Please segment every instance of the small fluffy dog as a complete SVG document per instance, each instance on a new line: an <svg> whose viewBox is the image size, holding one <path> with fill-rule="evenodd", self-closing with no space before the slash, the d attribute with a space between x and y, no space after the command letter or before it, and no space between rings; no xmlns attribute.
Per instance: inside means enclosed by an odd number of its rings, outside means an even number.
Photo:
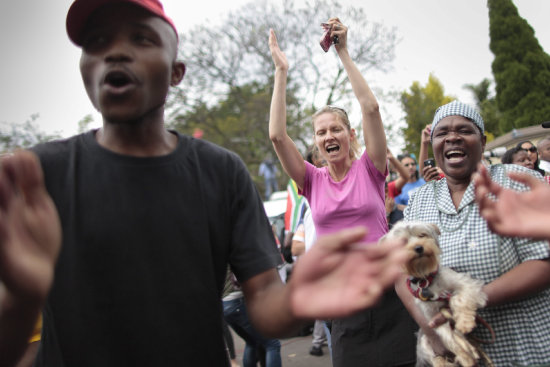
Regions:
<svg viewBox="0 0 550 367"><path fill-rule="evenodd" d="M419 332L419 341L417 347L417 366L462 366L466 367L475 366L480 357L478 351L465 337L476 325L476 309L485 306L487 298L482 290L483 282L474 279L463 273L458 273L448 268L439 266L439 256L440 252L438 238L440 232L436 224L417 222L407 222L401 221L396 224L384 238L405 238L407 242L406 247L409 257L404 268L409 276L407 280L407 286L415 298L416 304L426 317L428 321L443 308L448 307L451 313L443 312L450 321L434 329L440 337L445 347L455 355L455 362L450 362L442 356L437 356L430 345L426 336Z"/></svg>

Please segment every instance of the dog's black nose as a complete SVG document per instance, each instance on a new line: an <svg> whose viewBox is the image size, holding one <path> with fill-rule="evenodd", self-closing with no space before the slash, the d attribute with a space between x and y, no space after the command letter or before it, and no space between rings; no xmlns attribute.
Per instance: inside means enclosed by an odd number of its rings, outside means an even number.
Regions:
<svg viewBox="0 0 550 367"><path fill-rule="evenodd" d="M422 254L424 249L423 246L417 245L419 246L415 246L414 249L414 251L418 254Z"/></svg>

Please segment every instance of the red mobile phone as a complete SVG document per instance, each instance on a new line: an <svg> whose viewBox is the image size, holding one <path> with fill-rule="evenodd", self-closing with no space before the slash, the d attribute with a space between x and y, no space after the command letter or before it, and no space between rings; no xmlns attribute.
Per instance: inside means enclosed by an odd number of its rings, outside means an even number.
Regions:
<svg viewBox="0 0 550 367"><path fill-rule="evenodd" d="M331 30L331 25L327 23L321 23L322 28L323 26L324 32L321 38L320 43L321 48L327 53L332 43L332 40L330 36Z"/></svg>
<svg viewBox="0 0 550 367"><path fill-rule="evenodd" d="M339 40L338 36L331 37L330 35L332 26L330 24L326 23L321 23L322 28L323 26L324 32L320 40L320 44L322 48L327 53L329 49L332 44L338 44Z"/></svg>

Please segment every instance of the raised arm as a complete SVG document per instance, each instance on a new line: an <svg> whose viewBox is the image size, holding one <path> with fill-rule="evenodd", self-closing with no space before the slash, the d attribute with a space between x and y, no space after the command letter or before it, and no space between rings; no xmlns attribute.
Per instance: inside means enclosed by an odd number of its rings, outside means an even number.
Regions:
<svg viewBox="0 0 550 367"><path fill-rule="evenodd" d="M396 170L398 172L399 176L395 181L395 187L398 192L400 192L403 187L408 181L408 179L409 173L407 169L399 160L395 158L389 149L387 151L387 156L389 161Z"/></svg>
<svg viewBox="0 0 550 367"><path fill-rule="evenodd" d="M424 169L424 161L428 159L428 155L429 147L431 143L430 139L431 133L431 124L428 124L421 133L420 151L418 161L419 167L419 171L426 182L427 181L438 179L439 173L436 167L433 167Z"/></svg>
<svg viewBox="0 0 550 367"><path fill-rule="evenodd" d="M387 148L386 141L386 137L379 109L379 105L375 97L364 78L350 56L347 47L347 36L348 28L340 22L339 18L332 18L327 22L332 25L331 37L337 35L339 38L339 43L335 45L336 50L349 78L354 93L361 107L362 115L362 125L365 145L368 154L377 169L383 173L386 171L386 152Z"/></svg>
<svg viewBox="0 0 550 367"><path fill-rule="evenodd" d="M53 281L54 267L61 241L61 228L55 207L45 188L41 169L37 158L33 153L24 151L2 159L0 170L0 366L8 366L14 364L24 350Z"/></svg>
<svg viewBox="0 0 550 367"><path fill-rule="evenodd" d="M420 150L418 157L419 171L422 175L423 172L424 166L424 161L428 159L428 154L430 142L431 124L429 124L423 129L421 133Z"/></svg>
<svg viewBox="0 0 550 367"><path fill-rule="evenodd" d="M305 173L305 165L304 160L293 141L288 135L286 129L286 95L287 75L289 66L285 54L280 50L275 33L271 28L269 39L269 46L275 66L274 82L274 86L270 110L269 131L269 135L274 147L276 153L285 171L296 183L299 188L303 188Z"/></svg>

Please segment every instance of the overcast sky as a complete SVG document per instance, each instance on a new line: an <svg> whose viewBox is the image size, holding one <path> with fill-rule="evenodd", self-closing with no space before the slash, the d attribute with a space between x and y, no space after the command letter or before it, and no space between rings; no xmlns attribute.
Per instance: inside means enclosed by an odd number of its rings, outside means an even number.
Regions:
<svg viewBox="0 0 550 367"><path fill-rule="evenodd" d="M17 0L0 2L0 48L2 52L0 74L0 122L11 122L22 123L35 113L40 115L38 122L42 130L68 136L76 133L78 121L88 114L93 114L97 126L102 122L86 96L78 70L79 49L71 44L65 33L65 16L72 0ZM483 78L492 78L491 67L493 56L489 49L488 14L485 0L450 1L446 0L344 0L340 2L364 7L371 21L381 22L389 27L396 27L401 40L396 49L396 57L392 72L383 75L365 76L372 86L386 90L392 89L405 90L416 80L425 85L431 72L442 82L446 93L456 96L466 102L472 102L471 94L461 87L465 84L479 83ZM166 11L175 22L179 31L184 33L196 25L207 22L217 22L227 11L235 9L249 1L243 0L203 0L199 1L163 0ZM535 35L546 52L550 52L550 0L515 0L520 15L528 21L535 31Z"/></svg>

